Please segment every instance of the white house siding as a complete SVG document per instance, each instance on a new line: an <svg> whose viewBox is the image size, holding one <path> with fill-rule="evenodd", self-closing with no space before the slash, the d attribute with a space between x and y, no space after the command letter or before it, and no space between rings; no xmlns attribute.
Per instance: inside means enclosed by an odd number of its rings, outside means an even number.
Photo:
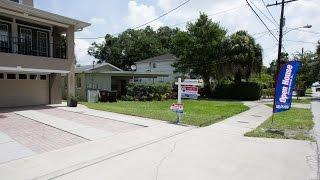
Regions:
<svg viewBox="0 0 320 180"><path fill-rule="evenodd" d="M105 90L111 91L111 76L106 74L101 73L99 74L91 74L89 73L85 75L86 81L86 87L90 89L94 89Z"/></svg>
<svg viewBox="0 0 320 180"><path fill-rule="evenodd" d="M166 73L170 75L167 77L160 77L152 79L153 78L144 78L138 79L138 82L143 83L171 83L175 81L178 75L174 73L175 68L173 67L172 66L175 61L171 61L165 60L167 61L163 61L145 62L141 62L136 63L137 67L137 72L153 72ZM155 67L154 69L154 65L155 63Z"/></svg>

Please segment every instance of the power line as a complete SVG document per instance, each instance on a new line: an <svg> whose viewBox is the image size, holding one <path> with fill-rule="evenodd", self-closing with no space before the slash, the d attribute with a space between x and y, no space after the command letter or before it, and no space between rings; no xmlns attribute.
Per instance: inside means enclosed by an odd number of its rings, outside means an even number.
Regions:
<svg viewBox="0 0 320 180"><path fill-rule="evenodd" d="M210 14L207 16L214 16L216 15L230 13L228 12L233 11L247 6L247 4L246 4L239 6L224 10L220 11L216 13ZM182 24L185 24L189 22L197 20L197 18L193 19L192 19L182 22L176 24L168 25L168 27L174 27L178 26ZM81 38L74 38L77 39L101 39L106 37L103 36L99 36L101 37L97 37ZM119 33L115 33L111 35L117 35L121 33L121 32Z"/></svg>
<svg viewBox="0 0 320 180"><path fill-rule="evenodd" d="M320 32L312 31L305 30L299 29L294 29L294 31L298 31L305 32L313 34L320 34Z"/></svg>
<svg viewBox="0 0 320 180"><path fill-rule="evenodd" d="M155 21L160 19L165 16L178 9L191 1L192 0L188 0L186 1L175 8L169 11L154 19L150 21L136 27L135 27L131 29L138 29Z"/></svg>
<svg viewBox="0 0 320 180"><path fill-rule="evenodd" d="M269 14L272 18L277 25L279 23L277 22L272 14L266 4L264 0L261 0L263 3Z"/></svg>
<svg viewBox="0 0 320 180"><path fill-rule="evenodd" d="M247 1L249 0L246 0L246 1L250 8L259 19L269 32L276 40L277 42L278 40L276 37L265 23L259 15L253 8L249 2Z"/></svg>
<svg viewBox="0 0 320 180"><path fill-rule="evenodd" d="M317 44L319 43L305 41L297 40L284 40L286 41L300 43L313 44Z"/></svg>
<svg viewBox="0 0 320 180"><path fill-rule="evenodd" d="M211 16L209 17L221 14L225 14L231 11L239 9L243 7L245 7L249 5L245 4L243 5L242 5L232 8L224 10L221 11L216 13L210 14L207 16ZM193 19L190 19L190 20L178 23L177 24L169 25L169 27L176 26L177 26L188 23L188 22L197 20L197 18Z"/></svg>
<svg viewBox="0 0 320 180"><path fill-rule="evenodd" d="M274 22L261 10L260 9L260 8L256 6L253 2L249 0L254 7L255 5L256 10L257 8L259 12L268 20L273 24L276 26L278 26L278 24Z"/></svg>
<svg viewBox="0 0 320 180"><path fill-rule="evenodd" d="M131 28L132 29L138 29L147 25L158 20L171 13L175 11L185 5L191 1L192 0L188 0L184 2L176 7L165 13L159 16L158 17L151 20L138 26ZM86 38L75 38L78 39L101 39L106 37L104 36L100 36L102 37ZM121 34L119 33L114 33L116 34L112 34L114 35Z"/></svg>

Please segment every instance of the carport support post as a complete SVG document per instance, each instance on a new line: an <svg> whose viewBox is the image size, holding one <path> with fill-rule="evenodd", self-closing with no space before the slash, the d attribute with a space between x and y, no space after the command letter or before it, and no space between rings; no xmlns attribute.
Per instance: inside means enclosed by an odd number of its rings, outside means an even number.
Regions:
<svg viewBox="0 0 320 180"><path fill-rule="evenodd" d="M70 26L67 30L66 34L67 42L67 57L70 64L70 71L68 75L68 96L75 96L75 54L74 49L75 45L74 38L74 30L75 32L74 26Z"/></svg>

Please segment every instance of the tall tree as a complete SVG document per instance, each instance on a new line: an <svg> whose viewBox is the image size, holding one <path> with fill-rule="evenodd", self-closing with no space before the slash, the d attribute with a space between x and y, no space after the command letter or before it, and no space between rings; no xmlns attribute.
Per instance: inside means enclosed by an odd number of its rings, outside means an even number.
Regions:
<svg viewBox="0 0 320 180"><path fill-rule="evenodd" d="M262 58L262 49L260 45L256 43L253 37L249 35L246 31L238 31L230 36L229 38L224 41L224 50L226 51L224 59L224 62L219 64L220 73L219 74L223 76L233 76L235 84L240 84L242 79L248 80L252 73L260 73L263 65Z"/></svg>
<svg viewBox="0 0 320 180"><path fill-rule="evenodd" d="M178 32L173 41L174 47L174 54L179 58L178 62L174 64L177 71L185 73L190 73L194 75L199 76L204 80L205 88L207 92L211 92L211 86L210 79L215 76L215 65L222 56L220 49L221 42L222 42L226 35L226 30L217 23L213 22L208 16L204 14L200 14L200 16L196 22L187 24L187 32Z"/></svg>
<svg viewBox="0 0 320 180"><path fill-rule="evenodd" d="M126 30L118 36L106 35L105 37L105 41L101 43L93 43L88 51L89 55L93 56L101 62L108 62L121 68L125 70L129 70L131 65L135 62L162 54L168 52L171 45L170 39L176 30L171 30L167 28L162 28L157 31L155 31L149 26L144 29L135 30L131 29ZM164 36L171 36L167 37Z"/></svg>

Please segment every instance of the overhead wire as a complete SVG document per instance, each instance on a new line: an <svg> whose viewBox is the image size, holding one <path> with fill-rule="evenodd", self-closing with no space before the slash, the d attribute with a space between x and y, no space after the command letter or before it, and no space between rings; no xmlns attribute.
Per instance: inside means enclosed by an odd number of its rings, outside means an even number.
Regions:
<svg viewBox="0 0 320 180"><path fill-rule="evenodd" d="M254 9L251 5L248 0L246 0L247 3L250 8L258 18L265 27L269 32L275 39L277 41L279 41L275 35L274 35L270 29L262 19L259 15Z"/></svg>
<svg viewBox="0 0 320 180"><path fill-rule="evenodd" d="M255 2L254 4L251 0L249 0L253 6L257 9L258 9L259 12L268 20L273 24L276 26L278 26L278 24L276 23L267 16L256 4L255 6Z"/></svg>
<svg viewBox="0 0 320 180"><path fill-rule="evenodd" d="M176 7L170 10L159 16L158 17L151 20L138 26L131 28L132 29L138 29L147 25L160 19L169 14L173 12L190 2L192 0L187 0L180 4ZM90 38L92 37L84 38L74 38L77 39L100 39L105 38L105 36L102 36L98 37L94 37ZM114 35L120 34L122 32L117 33L113 34Z"/></svg>
<svg viewBox="0 0 320 180"><path fill-rule="evenodd" d="M272 14L267 6L267 5L264 0L261 0L263 4L267 10L269 14L276 24L279 25L279 23L277 22Z"/></svg>

